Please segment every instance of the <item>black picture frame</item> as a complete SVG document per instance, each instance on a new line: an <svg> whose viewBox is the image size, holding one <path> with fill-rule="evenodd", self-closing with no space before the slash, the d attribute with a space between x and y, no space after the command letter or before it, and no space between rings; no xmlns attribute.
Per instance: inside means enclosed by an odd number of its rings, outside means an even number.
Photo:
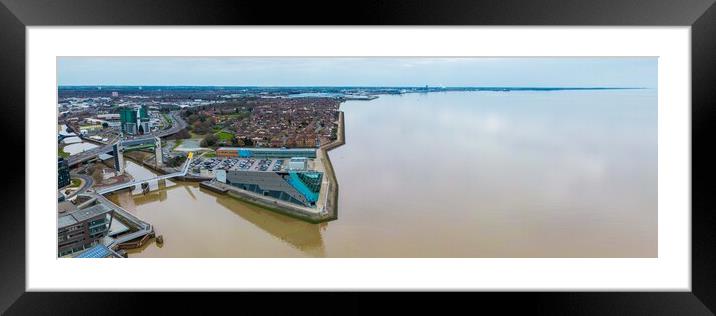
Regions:
<svg viewBox="0 0 716 316"><path fill-rule="evenodd" d="M388 300L392 303L380 308L381 312L402 311L401 304L417 305L422 311L445 311L463 306L498 307L505 311L594 314L649 314L710 315L716 308L716 215L712 205L714 162L709 150L713 142L707 132L713 120L716 90L716 7L713 0L667 1L612 0L468 1L365 1L348 3L341 1L322 3L294 2L283 4L265 1L236 1L229 3L210 1L166 0L145 1L79 0L0 0L0 108L7 148L13 148L13 166L5 166L0 215L0 310L10 314L60 314L95 310L102 314L134 312L137 303L163 303L146 297L147 293L45 293L25 291L25 201L27 197L25 177L25 145L32 146L31 140L16 136L29 118L25 114L25 86L26 26L139 25L468 25L524 25L603 26L611 25L660 26L691 26L692 114L692 245L692 292L534 293L480 293L465 300L463 295L436 295L429 299L419 292L408 298L397 296L380 298L371 292L349 296L325 293L323 297L344 308L340 314L369 310ZM232 304L255 302L255 294L246 293L231 298L221 295L201 295L190 299L202 304L188 304L186 311L203 309L208 304ZM272 312L306 305L305 300L317 300L308 293L291 293L278 299L281 303L272 305ZM169 299L176 303L188 300L187 294L174 293ZM443 307L437 307L428 302L438 302Z"/></svg>

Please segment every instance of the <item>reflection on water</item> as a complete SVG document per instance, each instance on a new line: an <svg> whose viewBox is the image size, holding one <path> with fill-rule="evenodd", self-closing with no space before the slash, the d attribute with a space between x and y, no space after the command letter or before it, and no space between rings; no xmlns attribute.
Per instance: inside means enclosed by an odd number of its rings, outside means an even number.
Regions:
<svg viewBox="0 0 716 316"><path fill-rule="evenodd" d="M330 153L340 183L339 220L315 226L237 200L200 189L196 183L151 183L152 192L145 195L138 189L112 196L124 207L154 225L165 241L162 247L152 244L132 253L132 257L532 257L653 257L657 255L657 123L656 90L608 91L510 92L462 92L384 96L372 101L348 101L341 106L346 113L346 144ZM154 173L128 162L127 171L135 177L151 178Z"/></svg>
<svg viewBox="0 0 716 316"><path fill-rule="evenodd" d="M153 243L129 253L133 257L275 257L280 256L303 257L325 257L320 231L325 224L316 225L273 213L227 196L200 189L197 183L182 182L177 183L165 179L164 183L150 183L150 192L144 195L139 187L130 192L123 192L109 196L112 200L134 214L154 225L158 235L163 235L164 244L160 246ZM127 162L126 169L134 178L147 179L154 177L154 173L131 162Z"/></svg>
<svg viewBox="0 0 716 316"><path fill-rule="evenodd" d="M263 210L254 208L246 208L244 203L239 202L235 199L228 199L223 196L217 195L216 202L229 210L233 210L236 214L246 221L251 223L262 230L283 241L295 248L309 255L321 257L325 256L323 241L320 231L327 224L311 224L288 217Z"/></svg>

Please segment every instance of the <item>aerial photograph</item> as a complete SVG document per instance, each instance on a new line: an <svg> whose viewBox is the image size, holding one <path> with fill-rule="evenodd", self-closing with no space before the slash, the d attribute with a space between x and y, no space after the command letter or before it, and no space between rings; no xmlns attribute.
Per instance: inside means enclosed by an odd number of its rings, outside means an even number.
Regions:
<svg viewBox="0 0 716 316"><path fill-rule="evenodd" d="M657 258L658 190L658 57L94 57L57 57L57 258L402 258Z"/></svg>

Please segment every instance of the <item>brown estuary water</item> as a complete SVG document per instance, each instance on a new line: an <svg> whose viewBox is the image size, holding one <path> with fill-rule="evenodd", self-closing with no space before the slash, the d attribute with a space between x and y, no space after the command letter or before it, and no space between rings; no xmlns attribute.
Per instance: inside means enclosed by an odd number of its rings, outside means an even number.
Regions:
<svg viewBox="0 0 716 316"><path fill-rule="evenodd" d="M164 245L153 243L129 253L132 257L657 257L657 99L655 90L592 90L587 91L455 92L420 94L386 95L371 101L347 101L340 106L345 113L346 144L330 152L340 187L338 220L321 224L310 224L199 188L198 184L168 181L148 194L124 192L110 197L129 211L152 224L164 238ZM128 172L137 178L152 177L150 171L128 161Z"/></svg>

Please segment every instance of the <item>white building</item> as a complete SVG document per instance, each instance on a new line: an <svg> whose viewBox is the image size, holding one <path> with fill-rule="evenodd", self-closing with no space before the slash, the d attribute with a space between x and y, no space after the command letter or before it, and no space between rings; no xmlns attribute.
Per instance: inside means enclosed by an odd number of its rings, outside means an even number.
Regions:
<svg viewBox="0 0 716 316"><path fill-rule="evenodd" d="M99 119L110 120L119 120L120 118L120 114L116 113L112 113L108 114L99 114L95 116Z"/></svg>
<svg viewBox="0 0 716 316"><path fill-rule="evenodd" d="M307 170L308 158L304 157L294 157L289 160L288 167L289 170Z"/></svg>

